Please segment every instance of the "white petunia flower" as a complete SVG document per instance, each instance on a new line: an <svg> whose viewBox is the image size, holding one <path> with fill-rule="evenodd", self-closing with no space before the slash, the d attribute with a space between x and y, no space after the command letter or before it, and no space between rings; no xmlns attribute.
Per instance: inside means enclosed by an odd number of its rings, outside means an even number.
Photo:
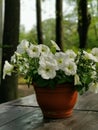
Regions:
<svg viewBox="0 0 98 130"><path fill-rule="evenodd" d="M68 59L74 61L76 57L76 53L72 50L71 51L70 49L66 51L65 54L66 59Z"/></svg>
<svg viewBox="0 0 98 130"><path fill-rule="evenodd" d="M8 75L10 76L13 69L13 65L12 65L7 61L6 60L4 65L3 72L3 79L5 79L5 76Z"/></svg>
<svg viewBox="0 0 98 130"><path fill-rule="evenodd" d="M58 66L59 70L60 69L64 68L66 57L65 58L65 53L61 52L57 52L56 54L55 52L55 58L57 62Z"/></svg>
<svg viewBox="0 0 98 130"><path fill-rule="evenodd" d="M11 61L12 63L16 63L17 61L18 60L23 57L22 56L22 55L16 52L15 52L13 56L11 56Z"/></svg>
<svg viewBox="0 0 98 130"><path fill-rule="evenodd" d="M97 71L96 73L96 71L92 71L91 73L91 77L92 79L96 78Z"/></svg>
<svg viewBox="0 0 98 130"><path fill-rule="evenodd" d="M96 58L98 62L98 48L93 48L91 52L93 56L94 55Z"/></svg>
<svg viewBox="0 0 98 130"><path fill-rule="evenodd" d="M60 49L58 45L56 44L57 43L52 40L51 41L52 45L55 49L56 47L56 50L60 51Z"/></svg>
<svg viewBox="0 0 98 130"><path fill-rule="evenodd" d="M81 84L80 79L78 74L75 74L74 79L74 85L80 85Z"/></svg>
<svg viewBox="0 0 98 130"><path fill-rule="evenodd" d="M35 45L31 45L27 50L27 55L28 53L29 57L34 58L39 57L40 54L39 47Z"/></svg>
<svg viewBox="0 0 98 130"><path fill-rule="evenodd" d="M84 55L86 59L90 59L96 62L98 62L97 58L93 55L92 54L85 51L82 52L86 55Z"/></svg>
<svg viewBox="0 0 98 130"><path fill-rule="evenodd" d="M43 65L45 66L40 66L38 69L38 74L41 75L42 78L45 79L53 79L56 75L55 67L49 63L45 64Z"/></svg>
<svg viewBox="0 0 98 130"><path fill-rule="evenodd" d="M39 50L41 54L48 55L46 54L50 53L50 48L48 46L41 44L39 46Z"/></svg>
<svg viewBox="0 0 98 130"><path fill-rule="evenodd" d="M76 64L72 61L71 60L67 60L65 63L65 65L63 69L63 71L64 71L66 75L70 76L71 75L75 75L76 73L77 68Z"/></svg>
<svg viewBox="0 0 98 130"><path fill-rule="evenodd" d="M16 63L16 58L15 53L12 57L11 55L11 62Z"/></svg>
<svg viewBox="0 0 98 130"><path fill-rule="evenodd" d="M51 66L53 66L55 70L59 70L58 69L57 61L55 60L53 55L41 55L40 58L39 62L40 66L44 66L43 67L47 65L45 64L51 64Z"/></svg>
<svg viewBox="0 0 98 130"><path fill-rule="evenodd" d="M29 46L29 42L26 40L22 40L21 42L17 47L16 53L17 51L20 55L21 54L25 53L27 49Z"/></svg>
<svg viewBox="0 0 98 130"><path fill-rule="evenodd" d="M98 93L98 82L96 83L93 82L89 84L89 89L91 92Z"/></svg>

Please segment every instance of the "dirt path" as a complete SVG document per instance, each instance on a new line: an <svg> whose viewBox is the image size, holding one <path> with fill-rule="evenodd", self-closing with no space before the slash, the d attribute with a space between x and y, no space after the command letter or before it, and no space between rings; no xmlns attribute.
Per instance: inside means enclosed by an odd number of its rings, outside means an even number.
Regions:
<svg viewBox="0 0 98 130"><path fill-rule="evenodd" d="M25 84L19 84L18 87L18 97L22 97L30 95L34 93L33 85L32 87L31 85L28 89L28 86Z"/></svg>

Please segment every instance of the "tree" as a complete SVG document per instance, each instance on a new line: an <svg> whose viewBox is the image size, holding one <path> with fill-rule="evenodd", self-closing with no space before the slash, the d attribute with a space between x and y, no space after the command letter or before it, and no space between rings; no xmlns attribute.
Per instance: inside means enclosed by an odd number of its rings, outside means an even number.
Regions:
<svg viewBox="0 0 98 130"><path fill-rule="evenodd" d="M36 12L37 26L37 32L38 42L39 44L43 44L43 38L42 29L41 20L42 22L41 17L41 0L36 0Z"/></svg>
<svg viewBox="0 0 98 130"><path fill-rule="evenodd" d="M2 47L2 0L0 0L0 85L1 83L1 64L2 52L1 45Z"/></svg>
<svg viewBox="0 0 98 130"><path fill-rule="evenodd" d="M56 42L61 49L63 50L63 28L62 25L63 27L62 22L62 17L63 19L62 14L62 0L56 0Z"/></svg>
<svg viewBox="0 0 98 130"><path fill-rule="evenodd" d="M78 32L79 36L80 46L78 47L83 48L85 48L87 40L87 35L89 26L91 21L91 17L89 13L88 14L87 4L87 0L77 0L78 8Z"/></svg>
<svg viewBox="0 0 98 130"><path fill-rule="evenodd" d="M20 16L19 18L20 10L20 0L14 0L16 1L10 0L5 0L5 10L4 25L3 40L2 57L2 76L3 74L3 67L5 60L10 60L10 58L13 54L16 49L17 43L18 45L19 35L19 23L20 19L19 21ZM16 75L12 75L10 78L10 76L5 79L6 80L1 79L0 92L0 102L4 102L15 99L16 97L17 99L17 77L14 76Z"/></svg>

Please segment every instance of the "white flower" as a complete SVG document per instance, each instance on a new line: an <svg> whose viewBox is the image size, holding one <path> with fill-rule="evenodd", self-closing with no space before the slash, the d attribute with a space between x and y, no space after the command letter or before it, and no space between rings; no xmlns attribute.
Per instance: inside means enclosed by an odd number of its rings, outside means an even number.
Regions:
<svg viewBox="0 0 98 130"><path fill-rule="evenodd" d="M55 49L56 47L56 50L60 51L60 49L58 45L52 40L51 41L52 45Z"/></svg>
<svg viewBox="0 0 98 130"><path fill-rule="evenodd" d="M89 89L91 92L98 93L98 82L96 83L93 82L89 84Z"/></svg>
<svg viewBox="0 0 98 130"><path fill-rule="evenodd" d="M78 75L79 74L75 74L74 79L74 85L80 85L81 84L80 79Z"/></svg>
<svg viewBox="0 0 98 130"><path fill-rule="evenodd" d="M91 73L91 77L92 79L96 78L97 71L96 73L96 71L92 71Z"/></svg>
<svg viewBox="0 0 98 130"><path fill-rule="evenodd" d="M60 49L57 44L53 41L51 39L51 44L49 44L49 48L47 45L42 45L44 44L37 45L30 43L26 40L22 40L22 42L17 46L17 50L15 51L13 56L11 58L11 62L5 61L5 64L3 70L3 79L4 79L6 75L11 75L12 72L16 73L21 74L28 79L30 81L26 80L30 83L35 82L36 84L37 76L38 76L42 77L38 80L37 85L40 85L43 81L46 82L47 86L51 86L51 82L47 82L50 78L55 85L55 80L56 82L56 84L68 82L74 82L74 85L78 92L89 90L88 89L88 88L93 92L98 93L98 48L94 48L88 53L87 51L81 50L77 52L77 54L72 50L69 49L64 52L62 51L60 51ZM80 89L79 90L77 85L81 85ZM32 80L33 77L33 82ZM97 83L94 82L96 81Z"/></svg>
<svg viewBox="0 0 98 130"><path fill-rule="evenodd" d="M82 52L86 55L84 55L86 59L90 59L96 62L98 62L97 58L93 55L92 54L85 51Z"/></svg>
<svg viewBox="0 0 98 130"><path fill-rule="evenodd" d="M56 54L55 52L55 58L57 62L58 66L59 69L63 69L65 64L66 56L65 58L65 53L61 52L57 52Z"/></svg>
<svg viewBox="0 0 98 130"><path fill-rule="evenodd" d="M5 76L8 75L10 76L13 69L13 65L12 65L7 61L6 60L4 65L3 72L3 79L5 79Z"/></svg>
<svg viewBox="0 0 98 130"><path fill-rule="evenodd" d="M39 48L37 45L31 45L27 50L27 54L30 55L28 56L32 58L39 57L40 53Z"/></svg>
<svg viewBox="0 0 98 130"><path fill-rule="evenodd" d="M55 67L49 63L45 64L43 65L45 66L40 66L38 69L38 74L41 75L42 78L45 79L53 79L56 75Z"/></svg>
<svg viewBox="0 0 98 130"><path fill-rule="evenodd" d="M98 62L98 48L93 48L91 52L96 58Z"/></svg>
<svg viewBox="0 0 98 130"><path fill-rule="evenodd" d="M20 55L21 54L25 53L27 49L29 46L29 42L26 40L22 40L21 42L17 47L16 53L17 51Z"/></svg>
<svg viewBox="0 0 98 130"><path fill-rule="evenodd" d="M16 52L15 52L13 56L11 56L11 61L12 63L16 63L17 61L18 60L23 57L22 56L22 55Z"/></svg>
<svg viewBox="0 0 98 130"><path fill-rule="evenodd" d="M76 53L72 50L71 51L70 49L66 51L65 54L66 59L68 59L74 61L76 57Z"/></svg>
<svg viewBox="0 0 98 130"><path fill-rule="evenodd" d="M43 55L45 54L41 55L40 59L39 64L40 65L38 69L38 74L42 76L42 78L47 79L53 79L56 75L56 71L58 68L57 63L53 56L54 55Z"/></svg>
<svg viewBox="0 0 98 130"><path fill-rule="evenodd" d="M16 58L15 53L12 57L11 55L11 62L16 63Z"/></svg>
<svg viewBox="0 0 98 130"><path fill-rule="evenodd" d="M65 65L63 69L63 71L64 71L66 75L70 76L71 75L75 75L76 73L77 68L76 64L72 61L71 60L67 60L65 63Z"/></svg>
<svg viewBox="0 0 98 130"><path fill-rule="evenodd" d="M46 66L46 64L51 64L51 66L53 66L55 70L59 70L58 69L57 61L54 59L53 55L41 55L40 58L39 62L40 66Z"/></svg>
<svg viewBox="0 0 98 130"><path fill-rule="evenodd" d="M39 46L39 50L41 54L48 55L46 54L50 53L50 50L48 46L41 44Z"/></svg>

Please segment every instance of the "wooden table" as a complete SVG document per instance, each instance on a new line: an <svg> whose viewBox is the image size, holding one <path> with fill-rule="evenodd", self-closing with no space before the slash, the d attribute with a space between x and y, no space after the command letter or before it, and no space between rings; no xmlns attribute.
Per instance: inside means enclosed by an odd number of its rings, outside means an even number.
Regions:
<svg viewBox="0 0 98 130"><path fill-rule="evenodd" d="M70 118L65 119L49 120L50 119L44 120L40 109L36 101L35 95L34 94L20 99L5 103L1 104L0 105L0 130L98 130L98 94L87 93L82 96L79 96L78 101L74 109L73 114Z"/></svg>

